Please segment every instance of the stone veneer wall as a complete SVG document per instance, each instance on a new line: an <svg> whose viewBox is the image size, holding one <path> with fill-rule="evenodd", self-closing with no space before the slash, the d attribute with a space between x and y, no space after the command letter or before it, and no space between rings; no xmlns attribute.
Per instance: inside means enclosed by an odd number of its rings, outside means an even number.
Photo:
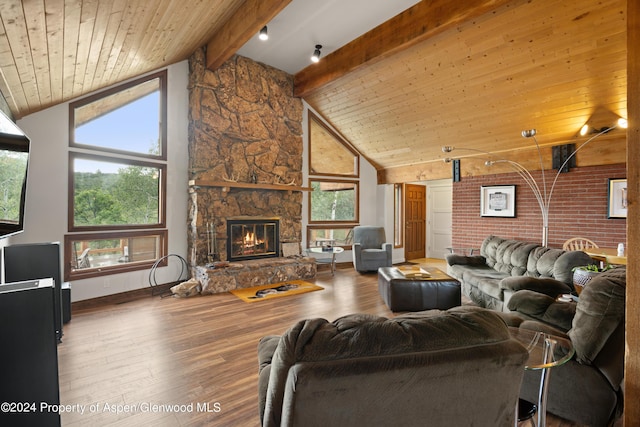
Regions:
<svg viewBox="0 0 640 427"><path fill-rule="evenodd" d="M214 72L205 67L205 48L196 51L190 59L190 76L189 83L190 105L189 146L190 180L218 181L233 180L244 183L255 183L256 189L232 188L227 191L215 186L191 187L190 192L188 249L191 266L207 263L207 224L213 224L216 232L219 260L226 260L226 218L246 216L280 218L280 242L300 242L302 235L302 193L298 191L279 191L259 188L261 184L289 184L302 185L302 100L293 96L293 76L281 71L240 56L234 56Z"/></svg>

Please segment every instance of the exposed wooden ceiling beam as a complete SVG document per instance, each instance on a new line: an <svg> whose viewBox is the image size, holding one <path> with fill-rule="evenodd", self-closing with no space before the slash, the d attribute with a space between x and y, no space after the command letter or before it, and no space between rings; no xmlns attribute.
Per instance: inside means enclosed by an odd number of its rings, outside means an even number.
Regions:
<svg viewBox="0 0 640 427"><path fill-rule="evenodd" d="M472 19L511 1L509 0L470 0L463 2L452 2L448 0L424 0L323 58L320 62L307 67L295 75L295 96L302 97L362 66L384 58L414 45L465 21Z"/></svg>
<svg viewBox="0 0 640 427"><path fill-rule="evenodd" d="M215 70L231 57L254 35L292 1L290 0L246 0L207 44L206 63L208 69Z"/></svg>

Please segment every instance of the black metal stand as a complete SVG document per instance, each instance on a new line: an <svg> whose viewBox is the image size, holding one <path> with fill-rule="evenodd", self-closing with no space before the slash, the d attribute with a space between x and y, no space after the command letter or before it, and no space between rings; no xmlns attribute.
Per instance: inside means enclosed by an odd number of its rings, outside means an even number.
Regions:
<svg viewBox="0 0 640 427"><path fill-rule="evenodd" d="M169 254L159 259L155 262L151 268L149 275L149 284L151 288L151 292L152 296L160 295L162 299L163 298L172 294L165 289L158 291L158 285L156 278L156 271L158 267L162 262L171 258L177 258L180 262L180 273L177 278L175 282L168 282L161 285L167 285L169 284L174 285L180 283L188 278L188 265L185 259L179 255L175 254ZM185 272L187 273L186 277L183 277Z"/></svg>

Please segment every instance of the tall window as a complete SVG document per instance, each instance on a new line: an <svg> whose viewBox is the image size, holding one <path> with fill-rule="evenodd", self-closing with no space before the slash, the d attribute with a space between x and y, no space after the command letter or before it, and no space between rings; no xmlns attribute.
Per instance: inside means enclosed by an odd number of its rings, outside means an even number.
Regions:
<svg viewBox="0 0 640 427"><path fill-rule="evenodd" d="M307 242L310 247L325 245L337 245L351 247L351 229L359 223L359 191L359 155L345 140L327 126L319 118L309 111L309 185L312 189L309 199L309 225L307 229Z"/></svg>
<svg viewBox="0 0 640 427"><path fill-rule="evenodd" d="M69 234L65 236L65 279L69 280L150 268L153 263L167 253L167 235L165 215L166 201L166 70L128 83L70 104L69 193L68 226Z"/></svg>

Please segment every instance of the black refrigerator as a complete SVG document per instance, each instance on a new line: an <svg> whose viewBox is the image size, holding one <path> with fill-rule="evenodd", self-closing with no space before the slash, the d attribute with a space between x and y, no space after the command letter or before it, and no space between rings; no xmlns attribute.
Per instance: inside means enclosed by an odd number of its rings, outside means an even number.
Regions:
<svg viewBox="0 0 640 427"><path fill-rule="evenodd" d="M54 329L54 286L51 278L15 283L0 284L0 335L2 342L0 353L0 426L60 426L57 342Z"/></svg>

